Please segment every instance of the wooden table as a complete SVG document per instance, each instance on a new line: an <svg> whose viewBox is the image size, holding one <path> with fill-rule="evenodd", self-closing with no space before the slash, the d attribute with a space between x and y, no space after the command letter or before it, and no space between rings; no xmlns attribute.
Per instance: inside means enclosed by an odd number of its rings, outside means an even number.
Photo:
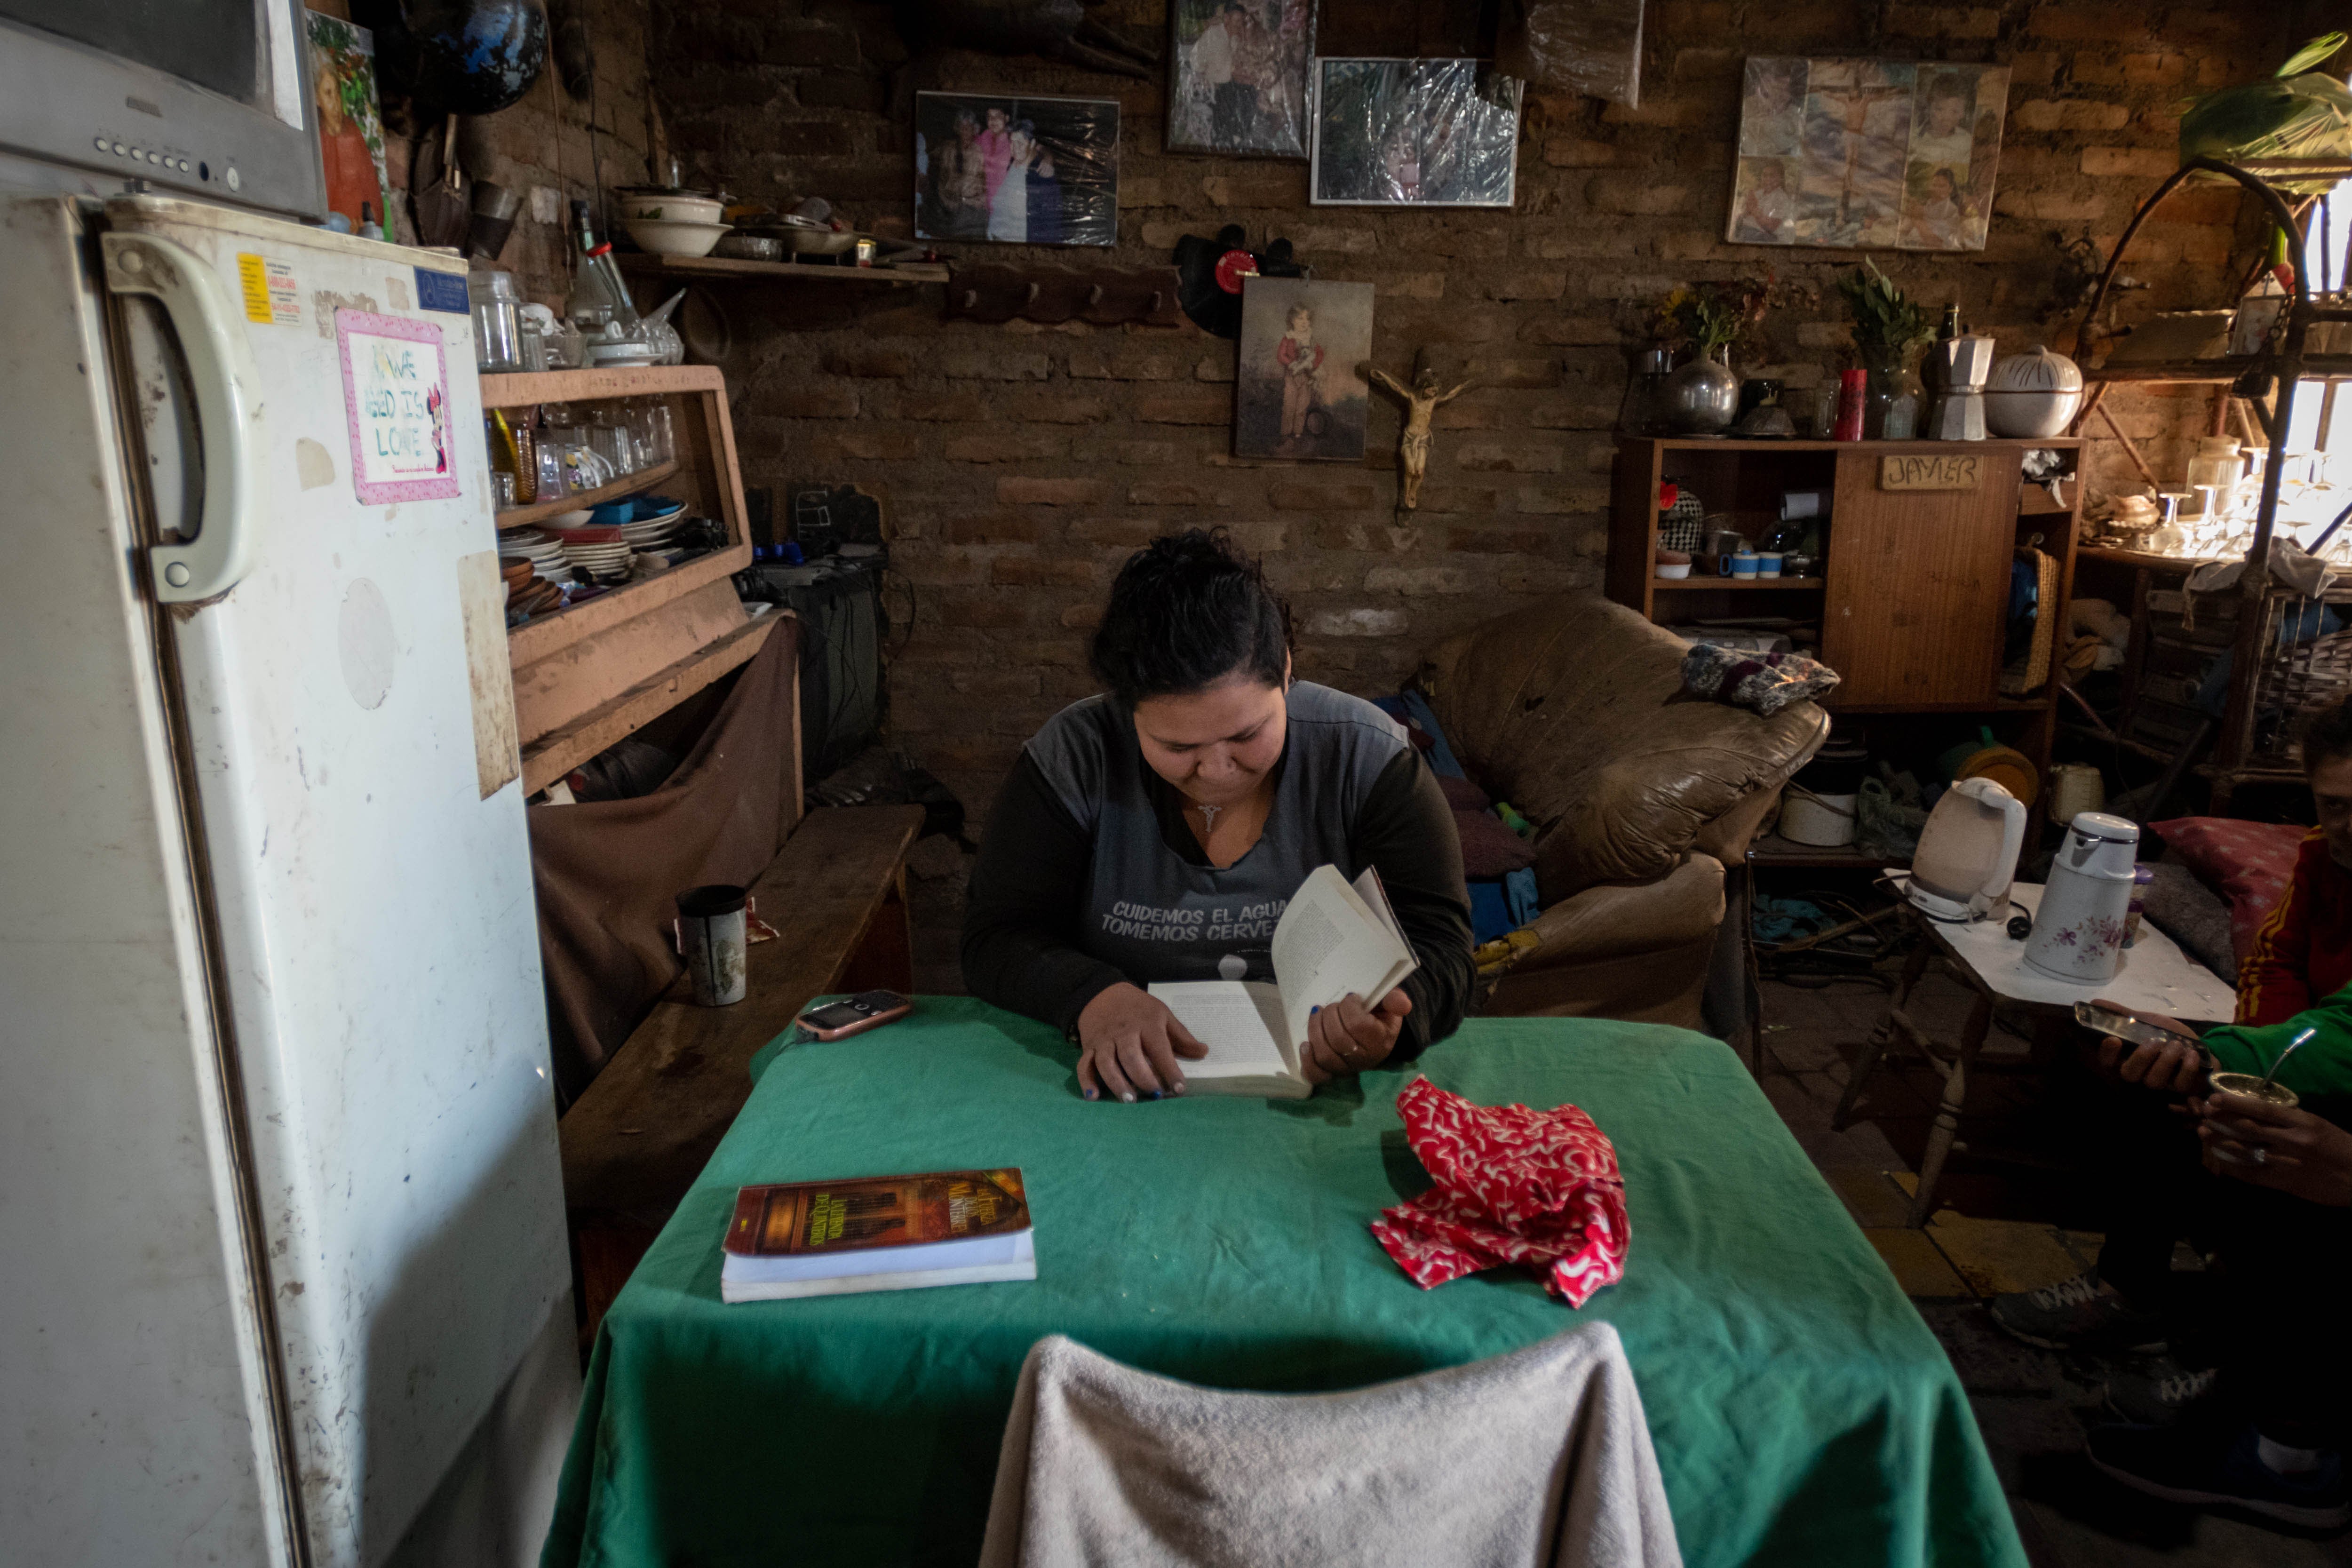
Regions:
<svg viewBox="0 0 2352 1568"><path fill-rule="evenodd" d="M1989 1035L1995 1004L2006 1001L2046 1016L2070 1019L2075 1002L2101 999L2194 1023L2228 1021L2235 1013L2235 990L2189 958L2153 923L2145 921L2114 978L2090 985L2063 981L2024 963L2024 942L2007 935L2006 921L2021 911L2030 920L2044 890L2037 884L2017 883L2011 889L2011 906L1996 918L1966 923L1934 921L1905 903L1905 918L1926 933L1906 963L1885 1016L1858 1059L1832 1125L1841 1131L1850 1123L1865 1083L1897 1036L1921 1051L1944 1079L1944 1093L1929 1133L1907 1222L1914 1229L1926 1224L1945 1162L1955 1146L1969 1073ZM1930 961L1938 963L1976 994L1958 1042L1948 1047L1933 1038L1908 1013L1909 997Z"/></svg>

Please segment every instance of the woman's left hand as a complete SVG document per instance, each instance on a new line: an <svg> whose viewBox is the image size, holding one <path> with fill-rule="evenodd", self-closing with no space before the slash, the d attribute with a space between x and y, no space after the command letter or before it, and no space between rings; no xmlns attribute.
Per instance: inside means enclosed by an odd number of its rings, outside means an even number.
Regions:
<svg viewBox="0 0 2352 1568"><path fill-rule="evenodd" d="M2208 1168L2221 1175L2279 1190L2314 1203L2334 1206L2352 1206L2352 1132L2308 1111L2276 1105L2252 1096L2222 1093L2193 1102Z"/></svg>
<svg viewBox="0 0 2352 1568"><path fill-rule="evenodd" d="M1358 1073L1380 1065L1393 1051L1404 1020L1413 1008L1411 999L1401 987L1391 991L1376 1007L1367 1007L1361 999L1352 994L1311 1014L1306 1051L1300 1065L1302 1075L1311 1085Z"/></svg>

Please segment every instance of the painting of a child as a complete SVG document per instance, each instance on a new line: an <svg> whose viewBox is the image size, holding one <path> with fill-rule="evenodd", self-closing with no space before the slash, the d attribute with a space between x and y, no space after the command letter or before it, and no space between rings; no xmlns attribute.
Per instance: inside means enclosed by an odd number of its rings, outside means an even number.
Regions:
<svg viewBox="0 0 2352 1568"><path fill-rule="evenodd" d="M1372 285L1251 277L1245 283L1235 410L1235 453L1240 457L1360 462L1365 453L1368 389L1360 370L1371 351Z"/></svg>

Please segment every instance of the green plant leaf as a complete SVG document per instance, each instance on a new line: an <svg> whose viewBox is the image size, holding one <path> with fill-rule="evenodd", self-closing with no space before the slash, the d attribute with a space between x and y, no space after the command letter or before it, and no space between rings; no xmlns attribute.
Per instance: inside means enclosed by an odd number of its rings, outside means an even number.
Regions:
<svg viewBox="0 0 2352 1568"><path fill-rule="evenodd" d="M2279 78L2288 78L2314 68L2331 57L2344 47L2347 35L2339 29L2309 40L2283 64L2275 74Z"/></svg>

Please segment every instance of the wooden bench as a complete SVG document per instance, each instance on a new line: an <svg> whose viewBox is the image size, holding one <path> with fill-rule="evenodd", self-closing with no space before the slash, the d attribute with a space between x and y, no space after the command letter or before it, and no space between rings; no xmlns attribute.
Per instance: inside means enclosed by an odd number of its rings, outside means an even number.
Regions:
<svg viewBox="0 0 2352 1568"><path fill-rule="evenodd" d="M749 947L746 1000L727 1008L698 1007L681 975L558 1124L565 1194L578 1251L588 1334L706 1163L751 1091L748 1064L815 995L875 988L911 991L911 944L905 898L905 855L925 819L922 806L827 808L808 815L751 889L762 919L778 931L778 939Z"/></svg>

